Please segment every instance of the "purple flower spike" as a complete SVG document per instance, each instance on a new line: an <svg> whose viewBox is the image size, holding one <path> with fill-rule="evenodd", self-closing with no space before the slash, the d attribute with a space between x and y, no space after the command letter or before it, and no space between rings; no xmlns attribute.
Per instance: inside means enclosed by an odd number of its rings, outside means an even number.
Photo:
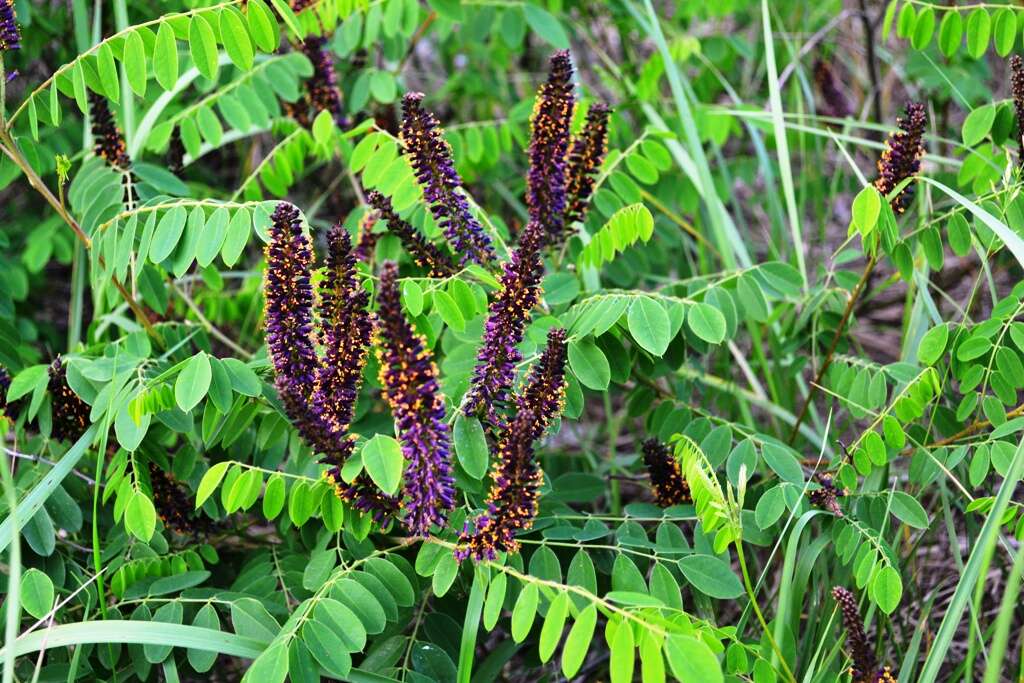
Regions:
<svg viewBox="0 0 1024 683"><path fill-rule="evenodd" d="M345 128L349 123L344 113L332 56L325 46L327 41L326 37L313 35L305 39L302 44L302 51L313 65L314 73L306 82L306 97L312 112L308 117L310 125L317 114L322 111L330 111L338 127Z"/></svg>
<svg viewBox="0 0 1024 683"><path fill-rule="evenodd" d="M0 51L11 51L21 49L21 38L19 28L17 24L14 4L14 0L0 0Z"/></svg>
<svg viewBox="0 0 1024 683"><path fill-rule="evenodd" d="M540 358L532 367L525 383L517 395L516 402L517 411L530 411L535 417L533 439L540 439L550 424L563 411L566 385L565 374L565 366L567 357L566 330L561 328L553 328L548 331L546 347Z"/></svg>
<svg viewBox="0 0 1024 683"><path fill-rule="evenodd" d="M428 270L431 276L443 278L454 274L455 269L450 259L435 245L427 241L412 225L400 218L393 208L391 201L378 191L370 191L367 195L367 201L387 223L389 231L397 236L416 264Z"/></svg>
<svg viewBox="0 0 1024 683"><path fill-rule="evenodd" d="M66 374L66 369L62 363L61 357L57 356L52 363L48 372L49 376L48 389L51 395L52 405L52 435L56 440L73 442L78 440L90 425L90 406L73 391L67 381Z"/></svg>
<svg viewBox="0 0 1024 683"><path fill-rule="evenodd" d="M501 288L490 305L484 332L484 341L478 355L471 386L464 403L464 411L467 416L480 415L493 426L499 423L495 410L506 401L515 377L515 365L523 359L517 347L521 343L530 313L539 300L543 266L541 251L544 241L543 229L538 222L529 222L523 231L519 243L508 261L500 278Z"/></svg>
<svg viewBox="0 0 1024 683"><path fill-rule="evenodd" d="M923 138L927 121L926 107L922 103L911 102L906 105L905 115L897 118L897 130L890 135L885 144L885 148L878 162L879 177L875 182L875 187L884 197L890 193L903 181L914 176L919 172L921 159L925 153ZM913 184L907 186L892 199L891 206L895 213L903 213L913 197Z"/></svg>
<svg viewBox="0 0 1024 683"><path fill-rule="evenodd" d="M588 111L583 130L574 138L569 155L569 165L567 181L567 205L565 210L564 223L567 238L572 232L571 227L573 223L584 220L595 182L595 176L603 163L607 150L608 121L611 110L603 103L594 103Z"/></svg>
<svg viewBox="0 0 1024 683"><path fill-rule="evenodd" d="M455 168L451 148L444 138L437 118L430 112L422 108L423 93L407 93L403 99L403 119L401 127L401 140L433 216L444 232L454 253L461 255L461 265L471 261L483 265L490 263L495 256L491 240L471 213L467 199L460 191L462 180Z"/></svg>
<svg viewBox="0 0 1024 683"><path fill-rule="evenodd" d="M548 80L539 88L531 120L531 139L529 149L529 166L526 201L529 209L530 220L539 223L550 242L561 239L564 228L564 214L566 207L566 158L569 150L570 126L575 105L572 82L573 69L568 51L564 50L555 53L551 58Z"/></svg>
<svg viewBox="0 0 1024 683"><path fill-rule="evenodd" d="M398 267L393 261L383 265L378 296L380 378L384 397L390 405L396 420L403 453L408 462L405 478L404 522L410 533L423 537L428 536L432 524L442 525L455 502L455 488L452 474L450 433L445 418L444 402L437 383L438 370L422 336L416 333L402 312L397 281Z"/></svg>
<svg viewBox="0 0 1024 683"><path fill-rule="evenodd" d="M90 91L88 95L90 114L92 125L91 129L94 140L94 151L96 155L104 159L109 166L121 171L127 171L131 166L131 159L128 154L125 139L114 118L106 98L96 93Z"/></svg>
<svg viewBox="0 0 1024 683"><path fill-rule="evenodd" d="M668 507L691 501L690 489L681 470L680 463L668 447L657 439L651 438L643 441L642 448L644 462L650 476L651 486L657 504L661 507Z"/></svg>
<svg viewBox="0 0 1024 683"><path fill-rule="evenodd" d="M468 523L460 535L455 557L460 561L470 557L476 560L494 560L497 552L517 552L520 543L514 538L517 532L531 528L537 512L538 492L543 480L543 474L536 462L533 445L537 419L531 411L523 410L518 412L498 443L495 463L492 470L492 486L487 499L486 510L477 517L472 524Z"/></svg>

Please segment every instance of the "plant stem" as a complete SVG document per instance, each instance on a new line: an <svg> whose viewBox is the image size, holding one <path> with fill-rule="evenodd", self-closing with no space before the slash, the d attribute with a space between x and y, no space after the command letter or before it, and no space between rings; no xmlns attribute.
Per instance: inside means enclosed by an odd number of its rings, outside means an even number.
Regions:
<svg viewBox="0 0 1024 683"><path fill-rule="evenodd" d="M743 578L746 591L752 608L763 630L787 677L792 683L796 683L796 679L789 667L759 607L747 567L741 541L738 538L734 544L737 552L737 556Z"/></svg>

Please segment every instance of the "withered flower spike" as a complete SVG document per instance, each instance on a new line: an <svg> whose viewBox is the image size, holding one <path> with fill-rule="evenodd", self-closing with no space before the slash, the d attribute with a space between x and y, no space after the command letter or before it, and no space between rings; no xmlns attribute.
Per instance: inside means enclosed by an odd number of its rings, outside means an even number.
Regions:
<svg viewBox="0 0 1024 683"><path fill-rule="evenodd" d="M94 140L94 153L102 158L112 167L123 172L128 171L131 166L131 160L127 152L127 147L122 133L117 125L106 98L94 92L90 91L88 95L91 123L91 129Z"/></svg>
<svg viewBox="0 0 1024 683"><path fill-rule="evenodd" d="M452 474L450 430L445 420L445 407L438 383L438 371L431 352L422 336L416 333L401 310L397 264L390 260L384 264L380 279L379 303L378 354L383 395L390 406L396 421L403 454L408 462L405 475L403 507L405 511L403 522L411 534L423 537L429 536L431 525L442 525L455 502L455 486Z"/></svg>
<svg viewBox="0 0 1024 683"><path fill-rule="evenodd" d="M921 159L924 155L923 137L927 120L924 104L911 102L906 105L905 115L897 118L897 130L890 134L878 164L879 177L875 182L876 189L885 197L890 193L903 181L914 176L919 172ZM903 213L913 197L913 184L907 186L891 200L891 205L895 213Z"/></svg>
<svg viewBox="0 0 1024 683"><path fill-rule="evenodd" d="M680 463L668 446L657 439L649 438L643 442L642 447L644 462L650 476L651 485L657 505L661 507L668 507L691 501L690 489L681 470Z"/></svg>
<svg viewBox="0 0 1024 683"><path fill-rule="evenodd" d="M541 250L544 243L543 227L531 220L523 230L519 243L504 267L500 278L501 288L490 305L484 331L484 341L479 351L471 385L464 401L464 413L468 416L478 415L493 425L498 424L497 411L506 401L515 378L515 365L523 359L517 347L522 342L525 328L532 310L539 300L543 268Z"/></svg>
<svg viewBox="0 0 1024 683"><path fill-rule="evenodd" d="M819 113L825 116L835 118L844 118L852 114L852 108L848 99L842 89L831 64L820 56L813 64L813 76L823 101L823 105L819 109Z"/></svg>
<svg viewBox="0 0 1024 683"><path fill-rule="evenodd" d="M838 498L846 495L846 490L836 486L834 478L831 473L820 472L815 475L815 479L821 487L808 492L808 498L813 505L827 510L839 517L843 516L842 510L838 503Z"/></svg>
<svg viewBox="0 0 1024 683"><path fill-rule="evenodd" d="M366 197L367 201L387 224L388 230L397 236L416 264L428 270L431 277L445 278L455 273L455 268L450 259L435 245L427 241L419 231L409 223L401 218L394 210L391 201L381 193L375 190L369 192Z"/></svg>
<svg viewBox="0 0 1024 683"><path fill-rule="evenodd" d="M557 51L551 58L548 79L538 90L531 121L531 138L529 148L529 166L526 201L530 220L541 224L548 241L560 240L564 230L564 213L566 209L566 160L569 150L570 130L575 104L572 81L573 70L568 50Z"/></svg>
<svg viewBox="0 0 1024 683"><path fill-rule="evenodd" d="M166 527L179 534L193 536L209 530L209 519L192 511L192 497L187 489L170 474L166 472L154 463L149 462L149 477L152 494L153 503L158 515Z"/></svg>
<svg viewBox="0 0 1024 683"><path fill-rule="evenodd" d="M21 48L21 37L19 28L17 23L14 2L16 0L0 0L0 52L17 50ZM15 72L12 72L12 77Z"/></svg>
<svg viewBox="0 0 1024 683"><path fill-rule="evenodd" d="M472 523L468 522L460 535L455 554L456 559L493 560L498 552L516 552L520 546L515 537L517 533L531 528L537 512L539 489L543 481L543 474L535 459L533 437L536 427L536 417L531 411L523 410L517 413L499 441L492 471L492 486L487 499L486 508Z"/></svg>
<svg viewBox="0 0 1024 683"><path fill-rule="evenodd" d="M1020 154L1018 165L1024 167L1024 60L1018 55L1012 55L1009 60L1011 69L1011 94L1015 108L1017 141L1020 148Z"/></svg>
<svg viewBox="0 0 1024 683"><path fill-rule="evenodd" d="M842 615L847 634L846 638L852 661L851 674L856 683L873 683L877 680L878 670L877 660L868 640L859 611L856 599L850 591L838 586L833 588L832 595L838 604Z"/></svg>
<svg viewBox="0 0 1024 683"><path fill-rule="evenodd" d="M174 174L180 176L184 169L184 158L186 151L181 136L180 127L176 125L172 132L168 147L166 158L166 165L168 170Z"/></svg>
<svg viewBox="0 0 1024 683"><path fill-rule="evenodd" d="M327 37L311 35L302 42L302 51L313 65L314 72L306 82L306 97L311 110L304 125L311 125L313 119L322 111L330 112L336 124L341 128L347 127L348 121L344 113L332 55L326 47Z"/></svg>
<svg viewBox="0 0 1024 683"><path fill-rule="evenodd" d="M52 406L52 435L56 440L73 442L78 440L90 425L90 406L77 395L68 384L66 376L66 369L62 363L61 357L57 356L52 363L48 371L49 375L48 390L51 394Z"/></svg>
<svg viewBox="0 0 1024 683"><path fill-rule="evenodd" d="M400 134L405 153L409 155L411 163L433 217L443 231L454 253L460 255L462 266L470 261L486 266L495 258L494 250L489 237L471 212L467 198L461 192L462 180L455 168L451 147L444 137L437 117L422 107L423 93L407 93L403 98L403 117Z"/></svg>
<svg viewBox="0 0 1024 683"><path fill-rule="evenodd" d="M567 181L567 203L564 220L566 237L572 233L572 224L584 221L595 182L595 177L603 162L607 151L608 122L611 110L603 103L595 103L589 108L583 130L574 138L569 154L569 165Z"/></svg>

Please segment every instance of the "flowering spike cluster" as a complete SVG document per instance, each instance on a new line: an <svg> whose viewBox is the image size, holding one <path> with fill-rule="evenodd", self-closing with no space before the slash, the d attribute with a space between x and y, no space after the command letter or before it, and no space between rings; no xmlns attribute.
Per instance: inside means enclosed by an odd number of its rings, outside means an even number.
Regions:
<svg viewBox="0 0 1024 683"><path fill-rule="evenodd" d="M530 313L539 300L543 268L541 252L544 242L543 228L532 220L523 230L519 243L504 267L500 278L501 288L490 305L484 332L484 340L479 352L471 386L464 402L464 411L467 416L482 415L486 421L496 425L495 412L506 400L515 378L515 365L523 359L517 347L521 343Z"/></svg>
<svg viewBox="0 0 1024 683"><path fill-rule="evenodd" d="M602 103L595 103L589 108L583 129L573 140L568 159L567 198L564 219L564 224L567 234L573 223L584 219L594 185L594 178L604 160L607 150L608 122L611 109Z"/></svg>
<svg viewBox="0 0 1024 683"><path fill-rule="evenodd" d="M894 190L902 181L919 173L921 159L925 152L923 140L927 118L924 104L912 102L906 105L905 115L897 118L897 130L890 134L878 164L879 177L875 182L875 187L884 197ZM912 186L908 185L890 202L894 212L902 213L909 204L913 194Z"/></svg>
<svg viewBox="0 0 1024 683"><path fill-rule="evenodd" d="M490 239L471 212L466 198L460 191L462 180L455 168L450 145L444 138L437 118L430 112L422 108L423 93L407 93L403 98L403 118L401 126L401 140L434 218L444 232L454 253L459 254L463 265L470 260L483 266L489 264L495 256Z"/></svg>
<svg viewBox="0 0 1024 683"><path fill-rule="evenodd" d="M367 193L367 201L376 211L378 215L386 221L389 231L397 236L416 264L428 270L431 276L442 278L454 274L455 269L450 259L435 245L427 241L412 225L405 221L394 211L391 201L381 193L375 190Z"/></svg>
<svg viewBox="0 0 1024 683"><path fill-rule="evenodd" d="M373 232L379 217L375 211L367 211L361 218L359 222L358 237L358 241L354 252L355 260L369 262L373 255L380 233Z"/></svg>
<svg viewBox="0 0 1024 683"><path fill-rule="evenodd" d="M174 174L180 176L184 169L184 157L186 151L181 136L180 127L176 126L172 132L170 139L165 162L168 170Z"/></svg>
<svg viewBox="0 0 1024 683"><path fill-rule="evenodd" d="M1024 166L1024 60L1018 55L1010 56L1011 77L1011 94L1015 109L1017 129L1017 141L1021 148L1019 165Z"/></svg>
<svg viewBox="0 0 1024 683"><path fill-rule="evenodd" d="M14 4L14 0L0 0L0 52L11 51L20 49L21 45L21 37L19 28L17 24L15 9Z"/></svg>
<svg viewBox="0 0 1024 683"><path fill-rule="evenodd" d="M313 65L314 72L306 82L306 97L313 113L307 118L309 124L320 111L329 111L339 127L346 128L348 121L344 114L332 56L326 46L327 37L311 35L302 42L302 51Z"/></svg>
<svg viewBox="0 0 1024 683"><path fill-rule="evenodd" d="M828 510L838 517L842 517L843 513L841 508L838 503L838 498L846 495L847 491L836 486L834 478L831 473L819 472L814 476L821 487L808 492L808 498L813 505Z"/></svg>
<svg viewBox="0 0 1024 683"><path fill-rule="evenodd" d="M668 507L691 501L691 496L689 486L684 477L678 460L667 446L658 440L650 437L642 443L642 450L645 464L650 476L651 485L655 498L656 503L661 507Z"/></svg>
<svg viewBox="0 0 1024 683"><path fill-rule="evenodd" d="M540 224L551 241L561 238L564 227L564 214L566 207L566 158L569 151L570 127L575 105L572 81L573 69L568 51L560 50L551 57L548 80L538 89L531 121L531 138L529 148L529 165L526 200L530 220Z"/></svg>
<svg viewBox="0 0 1024 683"><path fill-rule="evenodd" d="M76 442L87 429L90 423L90 406L73 392L67 381L66 374L66 368L62 365L61 356L56 356L49 369L48 389L51 395L52 405L52 436L59 441Z"/></svg>
<svg viewBox="0 0 1024 683"><path fill-rule="evenodd" d="M192 512L191 502L192 496L175 478L154 463L149 462L149 476L153 503L158 515L166 527L179 534L186 535L194 535L207 531L209 527L208 519Z"/></svg>
<svg viewBox="0 0 1024 683"><path fill-rule="evenodd" d="M838 604L843 617L844 625L847 631L847 642L852 661L851 675L855 683L876 683L878 673L877 660L868 640L854 595L847 589L838 586L833 588L832 595Z"/></svg>
<svg viewBox="0 0 1024 683"><path fill-rule="evenodd" d="M103 158L109 166L121 171L128 171L131 166L131 160L127 152L127 147L122 133L117 125L106 98L96 93L89 91L89 105L95 154Z"/></svg>
<svg viewBox="0 0 1024 683"><path fill-rule="evenodd" d="M416 333L402 312L397 281L398 270L396 262L386 262L381 273L379 295L378 354L383 395L396 419L403 453L408 463L405 477L404 524L413 535L427 537L433 524L442 525L449 511L454 507L455 489L451 463L451 437L445 418L444 401L438 386L438 371L424 338Z"/></svg>
<svg viewBox="0 0 1024 683"><path fill-rule="evenodd" d="M515 552L519 546L514 534L531 528L537 509L538 490L543 481L543 475L535 460L534 443L564 408L566 348L566 331L560 328L549 329L545 351L531 369L527 379L515 399L516 412L510 423L500 427L492 473L492 486L487 499L486 510L462 530L456 556L460 560L472 557L477 560L494 558L497 551Z"/></svg>
<svg viewBox="0 0 1024 683"><path fill-rule="evenodd" d="M538 493L543 480L543 474L535 459L533 435L536 431L536 416L531 411L521 410L516 414L498 442L492 473L492 486L487 499L485 511L474 520L471 530L468 522L461 534L454 556L460 561L470 557L476 560L494 560L498 552L517 552L520 543L515 539L516 532L530 529L537 512Z"/></svg>
<svg viewBox="0 0 1024 683"><path fill-rule="evenodd" d="M838 78L828 61L820 57L814 61L813 70L813 77L823 101L823 105L819 109L819 113L827 117L844 118L852 114L852 108L848 99L840 87Z"/></svg>
<svg viewBox="0 0 1024 683"><path fill-rule="evenodd" d="M329 234L328 272L321 290L319 340L325 348L325 357L319 359L314 342L314 295L311 283L312 247L302 228L298 209L282 201L271 216L270 241L266 250L267 270L265 287L267 340L270 358L275 371L275 383L285 411L305 441L330 465L324 475L338 496L380 521L397 508L397 501L377 491L365 475L348 484L342 480L340 470L354 449L354 439L347 431L353 412L365 358L365 349L372 331L372 321L366 308L366 294L356 284L355 265L347 233L337 227Z"/></svg>

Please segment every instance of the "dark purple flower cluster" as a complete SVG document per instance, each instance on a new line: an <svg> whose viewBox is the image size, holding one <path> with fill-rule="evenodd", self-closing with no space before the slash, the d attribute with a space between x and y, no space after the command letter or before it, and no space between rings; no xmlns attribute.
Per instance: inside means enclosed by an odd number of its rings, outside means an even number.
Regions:
<svg viewBox="0 0 1024 683"><path fill-rule="evenodd" d="M412 225L405 221L394 211L391 201L381 193L375 190L369 192L366 197L367 201L376 211L380 218L386 221L389 231L397 236L416 264L427 270L432 277L444 278L454 274L455 268L450 259L435 245L427 241Z"/></svg>
<svg viewBox="0 0 1024 683"><path fill-rule="evenodd" d="M856 599L849 590L838 586L833 588L832 595L839 606L847 633L846 638L852 662L850 673L854 683L895 683L889 667L879 668L876 658L865 631L863 621L860 615Z"/></svg>
<svg viewBox="0 0 1024 683"><path fill-rule="evenodd" d="M4 367L0 365L0 415L5 415L12 420L16 418L13 410L14 406L7 403L7 395L11 382L11 377L9 371Z"/></svg>
<svg viewBox="0 0 1024 683"><path fill-rule="evenodd" d="M381 233L375 232L374 229L379 218L378 214L373 211L366 211L359 221L358 240L354 253L356 260L361 261L368 262L372 259L377 242L379 240Z"/></svg>
<svg viewBox="0 0 1024 683"><path fill-rule="evenodd" d="M1011 72L1011 94L1015 108L1017 141L1020 147L1020 157L1018 161L1019 165L1024 166L1024 60L1018 55L1012 55L1009 61Z"/></svg>
<svg viewBox="0 0 1024 683"><path fill-rule="evenodd" d="M573 140L568 159L567 196L564 221L566 236L573 223L584 219L595 182L595 176L604 160L607 150L608 123L610 110L604 103L594 103L588 110L583 130Z"/></svg>
<svg viewBox="0 0 1024 683"><path fill-rule="evenodd" d="M207 532L210 528L209 519L192 511L192 494L170 474L151 462L149 466L149 478L153 503L158 515L167 528L179 534L193 536Z"/></svg>
<svg viewBox="0 0 1024 683"><path fill-rule="evenodd" d="M91 128L94 141L94 151L96 155L101 157L112 167L121 171L126 171L130 169L131 163L124 137L116 122L105 97L90 91L88 96L91 122Z"/></svg>
<svg viewBox="0 0 1024 683"><path fill-rule="evenodd" d="M543 482L543 474L535 458L534 444L563 409L565 389L566 336L564 328L549 329L546 349L534 366L515 400L515 413L510 422L499 427L492 471L492 486L487 498L485 511L463 529L455 555L459 561L471 557L477 560L494 559L497 552L516 552L520 546L515 538L516 532L530 529L536 515L539 489Z"/></svg>
<svg viewBox="0 0 1024 683"><path fill-rule="evenodd" d="M650 476L651 486L657 504L661 507L668 507L691 501L689 486L683 474L678 460L667 446L657 439L649 438L643 442L642 447L644 462Z"/></svg>
<svg viewBox="0 0 1024 683"><path fill-rule="evenodd" d="M11 51L20 49L21 45L21 39L20 32L17 22L14 4L14 0L0 0L0 51Z"/></svg>
<svg viewBox="0 0 1024 683"><path fill-rule="evenodd" d="M919 173L921 159L925 152L923 140L927 118L925 107L922 103L911 102L906 105L905 115L897 118L897 130L890 135L878 164L879 177L875 182L875 187L884 197L890 193L903 181ZM913 185L908 185L892 199L891 206L896 213L903 213L913 197Z"/></svg>
<svg viewBox="0 0 1024 683"><path fill-rule="evenodd" d="M401 126L401 140L433 216L444 232L454 253L460 255L462 265L469 261L484 265L490 264L495 255L491 240L471 212L467 199L461 193L462 180L455 168L450 145L444 138L439 122L432 113L422 108L423 93L407 93L403 99L403 118Z"/></svg>
<svg viewBox="0 0 1024 683"><path fill-rule="evenodd" d="M66 441L73 442L78 440L90 425L90 406L77 395L68 384L66 376L66 369L62 363L60 356L56 356L49 369L48 389L51 395L52 421L52 436L59 441Z"/></svg>
<svg viewBox="0 0 1024 683"><path fill-rule="evenodd" d="M378 521L397 510L397 501L377 491L365 473L351 483L343 482L340 470L354 449L354 438L348 433L366 356L366 350L373 328L371 315L366 309L368 295L359 285L355 275L355 262L348 234L339 227L332 229L328 237L327 273L320 293L318 338L324 349L324 358L319 358L314 341L314 296L311 280L313 253L311 243L302 228L298 208L282 201L271 216L270 241L266 250L267 270L265 287L267 340L278 393L287 414L303 438L329 466L324 475L337 494L358 509L373 514Z"/></svg>
<svg viewBox="0 0 1024 683"><path fill-rule="evenodd" d="M519 243L504 267L500 278L501 288L490 305L485 325L483 346L479 350L471 386L464 401L463 409L466 415L477 415L493 426L496 422L496 411L504 404L515 377L515 366L523 358L517 347L522 341L530 313L540 298L540 285L544 271L541 253L544 243L543 229L539 223L532 221L523 230Z"/></svg>
<svg viewBox="0 0 1024 683"><path fill-rule="evenodd" d="M422 336L416 333L401 310L397 264L388 261L382 268L378 298L380 382L383 388L383 395L396 419L403 453L407 461L404 492L404 524L412 534L426 538L433 524L442 525L455 502L455 488L451 462L451 436L445 417L445 405L437 382L438 372L431 352Z"/></svg>
<svg viewBox="0 0 1024 683"><path fill-rule="evenodd" d="M345 128L349 123L344 114L332 56L326 45L327 37L312 35L303 40L302 51L313 65L314 73L306 82L306 100L311 112L305 115L305 125L309 125L320 111L330 111L338 127Z"/></svg>
<svg viewBox="0 0 1024 683"><path fill-rule="evenodd" d="M529 165L526 200L530 220L540 224L551 242L561 238L564 228L564 214L566 207L566 158L569 151L570 127L575 106L572 80L573 70L568 50L557 51L551 58L548 80L538 89L531 121L531 138L529 148Z"/></svg>
<svg viewBox="0 0 1024 683"><path fill-rule="evenodd" d="M172 173L180 176L184 169L184 157L186 151L181 136L180 127L175 126L170 137L165 163L168 170Z"/></svg>
<svg viewBox="0 0 1024 683"><path fill-rule="evenodd" d="M824 116L836 118L843 118L849 116L852 112L852 107L841 87L838 79L830 63L826 60L820 57L814 61L813 70L813 77L823 102L817 111Z"/></svg>
<svg viewBox="0 0 1024 683"><path fill-rule="evenodd" d="M846 495L846 490L838 487L831 473L820 472L815 475L815 479L820 486L820 488L807 492L808 498L812 504L820 508L828 510L838 517L842 517L843 513L841 508L838 503L838 498Z"/></svg>

